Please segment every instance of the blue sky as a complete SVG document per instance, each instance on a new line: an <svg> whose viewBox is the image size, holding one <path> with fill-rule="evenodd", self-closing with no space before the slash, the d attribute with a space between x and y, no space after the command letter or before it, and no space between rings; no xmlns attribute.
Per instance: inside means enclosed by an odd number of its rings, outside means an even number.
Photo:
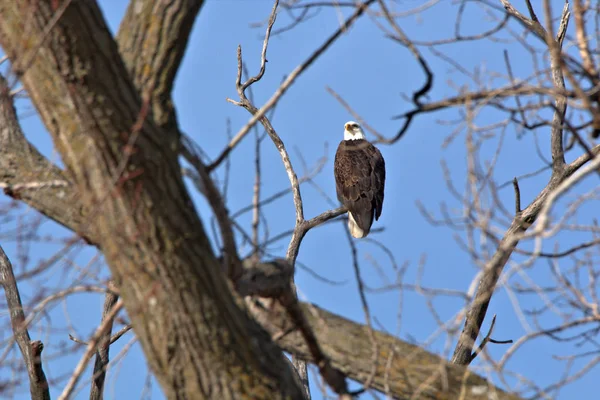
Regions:
<svg viewBox="0 0 600 400"><path fill-rule="evenodd" d="M288 149L299 177L303 172L300 153L310 167L325 155L328 159L321 174L314 179L327 196L336 199L332 168L335 149L342 136L344 123L353 117L324 89L329 85L371 124L387 136L393 136L402 124L391 117L411 108L402 96L409 96L423 84L423 74L407 50L385 37L369 17L363 18L345 34L303 74L278 104L272 123ZM431 226L419 212L416 202L437 213L440 203L445 201L450 209L460 210L461 204L449 194L439 160L446 161L459 192L464 191L467 168L464 131L448 146L441 146L454 127L443 122L461 117L456 110L417 117L404 137L392 146L379 146L386 160L387 180L383 217L374 225L385 230L372 236L392 250L398 266L394 266L383 251L368 241L357 242L362 277L372 288L386 283L370 260L374 260L392 282L401 264L408 263L404 281L413 284L418 277L419 263L424 259L423 286L466 291L478 270L469 255L458 246L453 235L465 235L445 227ZM235 99L236 48L239 43L251 75L258 70L264 27L256 28L250 24L266 20L273 4L267 0L208 0L197 19L173 92L181 129L197 141L206 153L215 158L227 143L226 124L229 118L233 134L250 119L246 110L226 102L226 96ZM341 222L311 230L302 244L298 261L339 285L327 284L300 268L295 278L301 298L358 322L365 322L355 280L350 250ZM333 32L348 10L325 9L309 21L270 39L267 70L263 79L252 87L257 107L266 101L284 78ZM423 296L410 291L367 294L369 306L377 320L374 324L405 340L428 343L427 349L440 353L454 350L445 333L432 336L438 328ZM56 307L32 334L45 342L47 354L60 352L61 346L73 346L66 335L72 332L85 340L99 320L102 298L96 295L75 295ZM466 70L477 73L494 86L506 76L502 51L508 48L515 76L525 78L531 74L531 61L521 48L505 41L480 41L439 48L449 57L459 59ZM522 347L507 367L544 387L560 378L563 370L551 356L573 354L573 346L541 338ZM494 178L500 183L510 181L513 177L534 171L544 165L535 154L533 134L519 138L513 127L506 131ZM106 398L139 398L142 394L147 374L140 348L136 345L111 372L107 381ZM443 1L430 10L400 20L408 37L423 40L441 39L453 34L456 2ZM254 143L250 134L232 153L231 176L227 207L233 212L249 204L252 200ZM82 247L75 258L78 266L55 267L35 283L22 289L27 300L40 290L58 287L79 278L94 281L83 272L95 253ZM491 303L484 329L494 313L499 316L493 336L499 339L518 339L525 331L505 289L498 291ZM472 81L428 50L422 49L436 77L430 101L456 94L458 86L474 88ZM262 145L263 198L290 185L276 149L267 138ZM295 220L291 196L286 196L264 209L270 237L292 228ZM56 159L49 137L25 100L18 103L24 132L47 156ZM316 189L305 184L301 189L307 219L331 208ZM491 24L476 6L467 6L462 33L467 36L490 28ZM116 32L126 8L126 1L99 1L111 29ZM593 371L560 392L559 398L589 398ZM449 321L464 304L459 298L437 298L432 302L442 321ZM81 353L46 363L46 373L54 379L72 370ZM546 183L549 173L521 182L522 204L527 205ZM548 265L540 261L525 273L542 286L551 281ZM51 256L61 245L54 243L41 243L28 262L32 265ZM0 228L4 248L19 269L18 247L8 239L10 228ZM479 110L475 122L482 125L505 118L494 110ZM210 213L205 201L192 190L201 217L210 232ZM45 234L69 238L69 233L46 221L39 230ZM498 192L506 208L513 210L513 191L510 185ZM492 158L497 141L482 143L481 163ZM284 256L288 241L283 240L268 248L273 255ZM539 131L541 152L549 157L548 131ZM518 297L524 309L539 306L539 298ZM490 355L498 361L508 346L489 346ZM397 1L397 11L413 8L424 1ZM131 338L129 333L110 350L115 356ZM274 28L281 28L291 21L282 11ZM579 216L583 220L595 216L593 209L584 206ZM152 399L164 398L155 381L150 392ZM92 266L100 276L106 276L106 269L97 261ZM561 238L561 245L581 238L574 235ZM85 385L75 398L87 398L89 389ZM592 178L574 193L593 188ZM28 398L27 391L18 391L13 398ZM239 220L249 227L250 213ZM321 398L318 389L313 386L314 399ZM53 398L62 390L62 386L53 388ZM555 12L563 4L553 0ZM51 325L66 327L60 330L47 328Z"/></svg>

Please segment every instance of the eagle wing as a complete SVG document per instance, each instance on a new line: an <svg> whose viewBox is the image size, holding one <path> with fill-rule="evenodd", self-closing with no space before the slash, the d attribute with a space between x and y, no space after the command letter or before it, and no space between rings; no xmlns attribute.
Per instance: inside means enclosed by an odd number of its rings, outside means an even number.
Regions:
<svg viewBox="0 0 600 400"><path fill-rule="evenodd" d="M347 141L343 140L339 145L335 156L334 171L336 183L336 190L338 199L352 214L356 222L361 228L368 231L373 221L373 216L377 220L381 215L384 197L385 175L385 162L379 150L366 140L357 140Z"/></svg>

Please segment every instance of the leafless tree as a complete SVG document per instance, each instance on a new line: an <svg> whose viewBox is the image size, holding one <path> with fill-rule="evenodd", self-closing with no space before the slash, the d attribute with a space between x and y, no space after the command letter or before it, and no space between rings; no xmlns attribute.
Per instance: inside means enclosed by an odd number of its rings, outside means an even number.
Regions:
<svg viewBox="0 0 600 400"><path fill-rule="evenodd" d="M598 198L600 110L598 65L600 7L589 1L576 0L555 10L556 2L454 1L455 33L435 40L412 38L402 28L402 20L422 15L427 26L427 12L444 2L433 0L411 9L401 9L394 0L333 1L275 0L270 16L255 25L265 32L258 72L247 71L241 46L237 50L236 98L227 100L249 112L249 121L234 134L228 126L229 144L218 154L209 154L180 129L170 93L194 23L202 9L202 0L132 0L115 38L111 34L96 1L46 0L0 3L0 42L7 66L0 80L0 184L7 198L0 209L1 242L15 241L18 251L11 261L0 247L0 278L7 301L0 303L4 319L0 368L0 392L11 393L27 380L32 399L50 399L50 389L58 389L65 400L86 385L81 378L91 359L95 358L89 398L102 399L107 367L126 354L133 340L140 342L150 369L168 398L269 399L310 399L308 364L313 364L323 394L347 399L365 392L400 399L505 399L558 397L560 389L591 371L599 363L598 222L580 219ZM403 278L408 264L397 266L395 253L374 238L364 239L391 257L393 276L374 263L386 284L375 287L363 279L359 244L348 238L366 324L357 323L298 299L294 278L303 239L316 226L339 221L346 210L325 197L322 214L307 218L300 188L312 184L325 163L320 162L301 177L272 117L280 98L361 18L381 29L381 40L393 40L422 71L422 83L406 100L394 135L383 134L333 87L326 90L383 145L393 145L410 133L415 121L438 114L447 135L440 144L446 148L464 146L467 168L461 192L454 172L442 162L449 194L436 213L429 211L430 204L417 204L427 221L454 230L457 244L469 255L476 272L466 291L424 286L419 277L413 282ZM409 292L420 293L440 327L434 336L447 335L448 354L432 354L425 343L411 344L379 328L365 297L370 292ZM270 38L292 30L331 7L341 12L340 24L290 73L262 106L256 104L251 90L268 74L267 57ZM60 346L49 342L62 333L46 315L50 307L77 293L104 297L104 308L97 327L79 337L72 335ZM577 344L569 355L556 358L564 367L563 378L546 386L507 365L526 342L548 337L559 346ZM255 144L255 177L251 205L232 214L227 206L229 163L239 142L253 140ZM50 135L64 168L32 146L21 127L14 102L21 96L29 97ZM502 63L483 75L444 53L444 48L477 42L506 44ZM481 334L489 304L497 290L506 291L527 334L502 340L494 337L495 315ZM261 145L269 140L276 147L290 185L268 198L261 193ZM498 172L498 159L505 155L504 140L521 140L538 167L505 182ZM296 224L281 234L261 237L273 202L291 192ZM43 367L70 353L80 358L74 370L47 378ZM213 215L201 221L185 183L186 178L206 198ZM439 315L433 302L440 298L458 298L463 304L449 321ZM29 266L28 255L39 242L57 250L39 265ZM549 181L530 200L520 194L530 177L546 175ZM484 15L489 26L484 32L466 34L469 11ZM36 283L51 273L61 273L69 282L36 291ZM64 237L45 237L42 225L50 220L68 230ZM448 66L469 83L458 88L442 77ZM525 73L513 71L512 57L529 57L531 68ZM433 89L447 82L455 94L437 99ZM530 275L535 266L554 284L541 285ZM272 254L268 246L289 239L285 254ZM87 252L88 265L67 272L82 252ZM491 344L505 343L500 358L490 353ZM110 351L126 335L131 340L116 353ZM522 299L535 297L539 307L528 309ZM360 391L349 390L349 379L363 385ZM251 211L251 222L246 226L238 217ZM241 243L250 245L250 255L242 255ZM70 332L76 330L76 322L65 321ZM44 344L54 350L42 356Z"/></svg>

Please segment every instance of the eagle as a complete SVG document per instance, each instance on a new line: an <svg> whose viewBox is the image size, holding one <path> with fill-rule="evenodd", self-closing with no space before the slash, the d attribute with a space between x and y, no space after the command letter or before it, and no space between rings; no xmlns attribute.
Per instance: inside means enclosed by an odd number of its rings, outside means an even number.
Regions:
<svg viewBox="0 0 600 400"><path fill-rule="evenodd" d="M379 150L365 138L365 134L359 124L353 121L345 123L344 138L339 144L335 155L334 170L337 198L348 210L348 227L352 236L356 238L363 238L367 236L373 223L373 219L378 220L381 215L384 197L385 175L385 161Z"/></svg>

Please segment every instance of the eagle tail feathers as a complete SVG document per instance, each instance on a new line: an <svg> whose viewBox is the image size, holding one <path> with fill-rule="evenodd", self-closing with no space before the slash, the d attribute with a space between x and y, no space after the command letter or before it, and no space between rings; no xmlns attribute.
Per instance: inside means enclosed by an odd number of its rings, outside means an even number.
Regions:
<svg viewBox="0 0 600 400"><path fill-rule="evenodd" d="M348 212L348 226L351 236L358 239L363 238L367 236L370 230L370 225L372 224L368 224L365 229L360 227L358 223L356 221L351 212Z"/></svg>

